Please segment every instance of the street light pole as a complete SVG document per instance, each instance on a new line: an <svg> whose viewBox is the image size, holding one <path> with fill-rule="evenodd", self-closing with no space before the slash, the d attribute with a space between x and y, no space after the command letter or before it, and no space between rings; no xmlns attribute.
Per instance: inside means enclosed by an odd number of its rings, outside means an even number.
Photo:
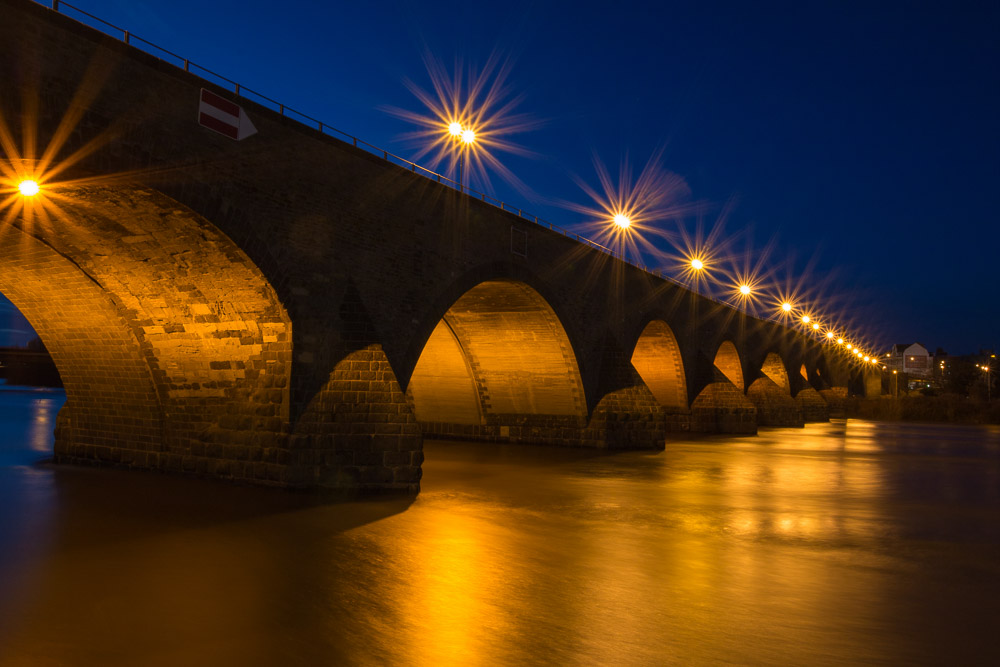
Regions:
<svg viewBox="0 0 1000 667"><path fill-rule="evenodd" d="M630 227L631 223L630 217L623 213L614 214L613 221L614 225L617 227L618 237L618 244L619 258L625 261L625 256L624 252L625 246L625 238L626 230Z"/></svg>
<svg viewBox="0 0 1000 667"><path fill-rule="evenodd" d="M460 192L464 192L464 175L465 151L469 150L476 139L476 132L470 127L465 127L460 123L456 121L449 124L447 130L449 134L453 137L458 146L458 174L457 179Z"/></svg>

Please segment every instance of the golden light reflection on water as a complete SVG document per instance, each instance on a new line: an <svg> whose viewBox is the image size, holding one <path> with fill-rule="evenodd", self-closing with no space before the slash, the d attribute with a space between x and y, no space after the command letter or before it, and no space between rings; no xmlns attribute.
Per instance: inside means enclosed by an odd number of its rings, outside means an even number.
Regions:
<svg viewBox="0 0 1000 667"><path fill-rule="evenodd" d="M472 473L469 483L458 482L461 493L438 494L431 480L417 503L407 512L355 532L390 531L399 539L381 542L387 563L406 563L413 571L403 580L390 578L385 595L398 601L405 631L394 636L402 644L381 647L381 657L421 664L492 664L523 660L536 632L544 628L553 663L583 654L594 664L646 664L695 661L713 654L721 617L727 619L725 630L744 637L762 612L786 616L799 642L792 651L806 655L812 642L824 642L825 620L809 610L841 605L863 619L877 586L849 601L829 598L838 595L837 574L816 561L815 545L824 544L838 552L842 545L877 539L883 532L865 505L879 502L880 470L866 460L844 459L839 435L824 424L821 431L790 442L787 431L714 447L680 445L652 459L625 453L628 464L616 469L581 465L587 472L577 475L557 470L555 488L546 491L549 470L500 464L522 492L510 507L494 502L496 477ZM743 648L725 641L727 655L748 657ZM848 498L847 508L830 508L833 498ZM461 477L460 466L444 472L451 481ZM779 638L782 632L772 627L758 634ZM872 560L870 555L860 555L853 564ZM846 556L836 555L838 571Z"/></svg>
<svg viewBox="0 0 1000 667"><path fill-rule="evenodd" d="M423 665L561 664L804 664L958 662L996 628L989 624L1000 589L1000 539L996 525L999 434L982 429L961 436L977 446L977 464L932 453L956 434L840 423L764 431L756 438L719 438L669 443L664 452L599 453L466 443L426 442L424 490L413 503L306 504L286 513L269 509L279 496L256 496L265 492L128 474L62 471L57 478L65 500L49 529L56 537L49 562L39 558L34 600L24 609L0 612L23 619L9 647L22 657L39 647L58 664L82 655L105 657L103 664L164 664L191 655L222 664L392 664ZM943 494L952 487L980 490L963 504ZM851 443L868 433L881 453ZM895 452L898 441L914 449L916 457Z"/></svg>
<svg viewBox="0 0 1000 667"><path fill-rule="evenodd" d="M491 636L507 634L511 630L504 610L511 596L508 586L510 575L502 558L509 549L503 529L479 516L475 509L460 506L421 527L422 539L408 544L408 561L414 565L413 591L403 598L402 616L416 621L411 626L415 631L411 638L417 643L412 654L425 664L477 664L488 654L487 645Z"/></svg>
<svg viewBox="0 0 1000 667"><path fill-rule="evenodd" d="M28 445L31 451L41 454L51 453L53 432L55 427L55 417L63 401L49 398L44 398L34 401L33 414L28 435Z"/></svg>

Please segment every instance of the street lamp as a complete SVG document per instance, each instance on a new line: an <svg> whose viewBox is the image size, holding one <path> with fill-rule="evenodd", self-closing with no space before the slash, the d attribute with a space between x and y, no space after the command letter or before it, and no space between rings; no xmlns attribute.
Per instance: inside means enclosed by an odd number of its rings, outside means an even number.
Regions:
<svg viewBox="0 0 1000 667"><path fill-rule="evenodd" d="M696 259L692 259L690 264L692 268L699 271L704 268L704 264L701 259L694 258Z"/></svg>
<svg viewBox="0 0 1000 667"><path fill-rule="evenodd" d="M19 183L18 187L21 194L26 197L31 197L37 194L40 190L39 184L33 180L24 180Z"/></svg>
<svg viewBox="0 0 1000 667"><path fill-rule="evenodd" d="M893 375L893 382L894 390L893 395L898 397L898 373L895 369L892 371Z"/></svg>

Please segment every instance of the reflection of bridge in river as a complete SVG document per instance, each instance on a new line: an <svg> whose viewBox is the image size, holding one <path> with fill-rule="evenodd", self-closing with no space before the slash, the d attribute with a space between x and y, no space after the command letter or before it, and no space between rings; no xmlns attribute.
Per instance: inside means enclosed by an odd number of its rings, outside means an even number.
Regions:
<svg viewBox="0 0 1000 667"><path fill-rule="evenodd" d="M747 316L514 215L492 207L242 100L260 133L238 143L198 126L195 113L203 80L24 0L0 0L0 81L6 91L0 111L8 124L23 117L16 101L38 99L37 145L65 139L60 155L87 153L70 171L87 180L44 189L5 225L0 250L0 290L19 307L45 342L64 380L68 399L58 418L56 453L58 460L99 462L288 485L417 490L424 434L488 440L612 447L662 447L668 431L753 433L759 425L795 425L827 418L829 401L845 395L851 371L846 359L799 332ZM33 128L13 127L22 146Z"/></svg>

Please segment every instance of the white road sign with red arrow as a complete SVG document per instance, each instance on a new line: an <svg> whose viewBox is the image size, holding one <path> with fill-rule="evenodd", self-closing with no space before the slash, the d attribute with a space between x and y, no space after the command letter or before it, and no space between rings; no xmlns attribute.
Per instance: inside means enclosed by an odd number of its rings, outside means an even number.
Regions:
<svg viewBox="0 0 1000 667"><path fill-rule="evenodd" d="M210 129L236 140L241 140L257 132L245 111L238 105L215 94L208 90L201 88L199 114L199 124Z"/></svg>

